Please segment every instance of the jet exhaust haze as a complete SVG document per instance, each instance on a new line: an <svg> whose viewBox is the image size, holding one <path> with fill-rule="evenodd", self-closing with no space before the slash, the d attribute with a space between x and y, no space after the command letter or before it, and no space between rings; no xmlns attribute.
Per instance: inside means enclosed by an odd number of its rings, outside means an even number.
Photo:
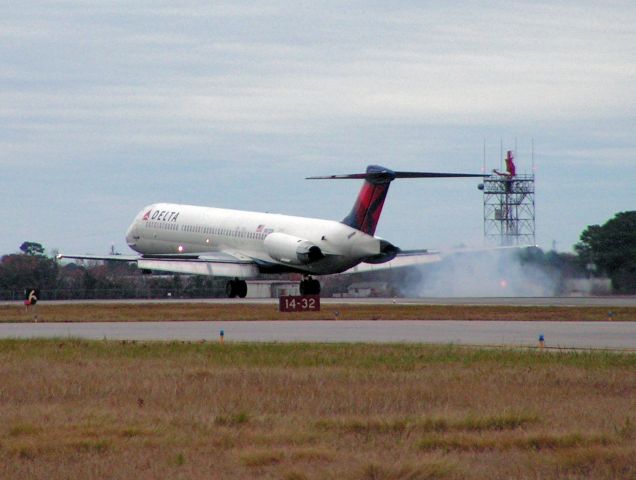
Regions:
<svg viewBox="0 0 636 480"><path fill-rule="evenodd" d="M547 265L542 265L528 261L519 250L496 250L483 252L457 253L450 255L438 263L415 268L418 274L416 279L412 278L400 285L400 292L406 296L419 297L544 297L555 296L560 292L561 276L557 270Z"/></svg>

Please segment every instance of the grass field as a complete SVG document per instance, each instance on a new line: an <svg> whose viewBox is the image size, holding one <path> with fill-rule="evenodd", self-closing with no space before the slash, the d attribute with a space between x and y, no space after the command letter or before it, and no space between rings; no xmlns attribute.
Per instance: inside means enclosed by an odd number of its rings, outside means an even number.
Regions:
<svg viewBox="0 0 636 480"><path fill-rule="evenodd" d="M23 305L0 305L0 322L17 322L32 321L36 312L38 321L72 322L91 321L139 321L220 320L293 320L297 319L314 320L355 320L359 319L408 320L412 319L423 320L520 320L607 321L610 309L599 307L554 307L508 306L440 305L389 305L323 304L321 312L299 313L279 313L277 304L227 303L217 304L176 302L172 303L146 303L140 304L118 303L96 304L66 304L42 303L37 305L37 310L26 311ZM636 308L630 307L611 308L612 321L636 321Z"/></svg>
<svg viewBox="0 0 636 480"><path fill-rule="evenodd" d="M287 479L515 479L636 478L636 355L595 352L528 352L425 345L373 345L165 343L59 340L0 340L0 478L67 479L246 478Z"/></svg>

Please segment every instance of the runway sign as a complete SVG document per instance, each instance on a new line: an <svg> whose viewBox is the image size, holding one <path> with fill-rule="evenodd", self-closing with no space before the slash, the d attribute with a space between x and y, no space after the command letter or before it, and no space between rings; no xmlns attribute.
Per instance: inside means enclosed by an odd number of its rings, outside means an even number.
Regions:
<svg viewBox="0 0 636 480"><path fill-rule="evenodd" d="M279 312L309 312L320 311L320 295L305 295L303 296L283 296L279 297Z"/></svg>

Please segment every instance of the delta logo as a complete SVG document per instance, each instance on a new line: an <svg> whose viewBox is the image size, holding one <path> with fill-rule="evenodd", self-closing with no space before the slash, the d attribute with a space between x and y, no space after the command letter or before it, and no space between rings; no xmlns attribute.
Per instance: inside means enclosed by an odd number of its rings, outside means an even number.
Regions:
<svg viewBox="0 0 636 480"><path fill-rule="evenodd" d="M171 211L163 210L155 210L154 213L152 209L143 215L142 220L145 221L151 220L155 221L172 222L176 222L180 212Z"/></svg>

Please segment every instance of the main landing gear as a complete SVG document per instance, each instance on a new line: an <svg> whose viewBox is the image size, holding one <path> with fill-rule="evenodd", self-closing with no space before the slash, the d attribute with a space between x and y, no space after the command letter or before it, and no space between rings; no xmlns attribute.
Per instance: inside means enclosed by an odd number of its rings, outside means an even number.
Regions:
<svg viewBox="0 0 636 480"><path fill-rule="evenodd" d="M236 278L233 280L229 280L226 284L226 293L227 297L232 298L238 297L241 298L245 298L247 294L247 285L246 281Z"/></svg>
<svg viewBox="0 0 636 480"><path fill-rule="evenodd" d="M300 282L299 291L301 295L319 295L321 290L321 286L318 280L315 279L310 276L307 276Z"/></svg>
<svg viewBox="0 0 636 480"><path fill-rule="evenodd" d="M229 280L226 284L226 294L228 298L246 298L248 288L246 281L236 278L232 280ZM300 282L299 289L301 295L319 295L321 291L321 286L318 280L315 279L310 276L307 276Z"/></svg>

